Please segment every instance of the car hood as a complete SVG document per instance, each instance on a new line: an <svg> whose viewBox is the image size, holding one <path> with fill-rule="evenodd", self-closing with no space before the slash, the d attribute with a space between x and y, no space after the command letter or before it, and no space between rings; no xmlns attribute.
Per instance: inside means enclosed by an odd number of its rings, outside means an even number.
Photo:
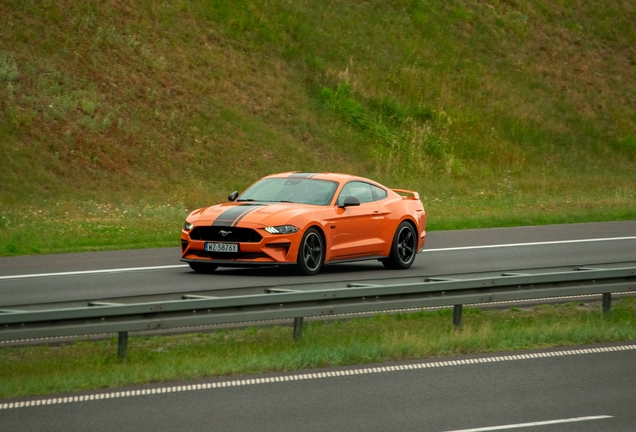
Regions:
<svg viewBox="0 0 636 432"><path fill-rule="evenodd" d="M295 216L299 214L312 211L316 211L316 206L292 203L273 203L246 202L242 203L226 203L198 210L194 212L192 216L198 216L197 222L202 223L211 223L222 226L235 226L239 224L245 224L266 226L286 224Z"/></svg>

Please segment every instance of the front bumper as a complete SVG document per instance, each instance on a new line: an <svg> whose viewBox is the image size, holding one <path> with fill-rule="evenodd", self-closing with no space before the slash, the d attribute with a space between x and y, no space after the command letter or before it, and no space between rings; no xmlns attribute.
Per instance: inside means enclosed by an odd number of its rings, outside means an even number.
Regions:
<svg viewBox="0 0 636 432"><path fill-rule="evenodd" d="M263 230L258 230L261 237L260 241L230 241L226 242L238 244L239 252L209 252L205 250L205 244L213 240L192 239L189 232L182 231L181 236L182 262L197 262L215 264L222 266L251 265L296 264L298 247L302 233L297 233L286 235L270 234Z"/></svg>

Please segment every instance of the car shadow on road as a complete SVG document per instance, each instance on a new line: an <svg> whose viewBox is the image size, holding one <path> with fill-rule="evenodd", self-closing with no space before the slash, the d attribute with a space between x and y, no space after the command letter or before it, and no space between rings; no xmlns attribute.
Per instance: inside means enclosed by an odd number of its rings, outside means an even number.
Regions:
<svg viewBox="0 0 636 432"><path fill-rule="evenodd" d="M214 272L209 274L201 274L205 276L211 276L218 275L244 277L284 278L299 277L308 282L313 281L320 281L321 276L366 273L372 274L373 273L386 270L381 263L370 261L371 262L344 263L325 265L316 276L301 276L292 265L282 266L246 267L238 267L234 268L226 267L221 267ZM192 274L199 274L193 271Z"/></svg>

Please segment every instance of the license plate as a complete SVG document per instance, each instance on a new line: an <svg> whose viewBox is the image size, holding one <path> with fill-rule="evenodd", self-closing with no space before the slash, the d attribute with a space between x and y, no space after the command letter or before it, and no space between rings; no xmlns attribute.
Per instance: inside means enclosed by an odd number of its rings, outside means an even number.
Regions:
<svg viewBox="0 0 636 432"><path fill-rule="evenodd" d="M210 252L218 252L239 253L239 245L236 243L224 243L206 242L205 245L205 251Z"/></svg>

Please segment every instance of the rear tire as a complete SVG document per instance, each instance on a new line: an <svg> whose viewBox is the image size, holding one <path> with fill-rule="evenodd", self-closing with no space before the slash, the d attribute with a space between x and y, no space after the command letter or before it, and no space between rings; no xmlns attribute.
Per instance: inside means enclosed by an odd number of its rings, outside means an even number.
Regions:
<svg viewBox="0 0 636 432"><path fill-rule="evenodd" d="M218 265L205 263L195 262L197 263L191 262L187 264L189 264L190 268L196 272L201 273L213 273L218 267Z"/></svg>
<svg viewBox="0 0 636 432"><path fill-rule="evenodd" d="M304 234L299 247L297 262L297 269L300 274L309 276L317 274L321 268L324 261L325 253L324 241L318 230L314 228L310 228Z"/></svg>
<svg viewBox="0 0 636 432"><path fill-rule="evenodd" d="M389 257L381 261L387 269L407 269L413 264L417 251L417 237L415 229L412 224L404 220L398 227L395 233Z"/></svg>

